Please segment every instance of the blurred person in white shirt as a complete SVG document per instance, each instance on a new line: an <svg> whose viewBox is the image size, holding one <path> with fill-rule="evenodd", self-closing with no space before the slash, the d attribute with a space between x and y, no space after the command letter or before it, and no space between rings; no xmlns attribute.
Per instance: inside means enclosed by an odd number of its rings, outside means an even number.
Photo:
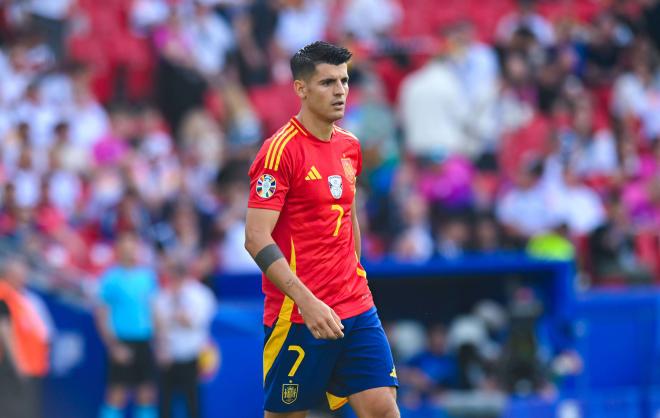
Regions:
<svg viewBox="0 0 660 418"><path fill-rule="evenodd" d="M496 214L498 221L503 224L506 234L518 244L537 234L551 230L563 216L557 196L553 188L547 186L542 180L544 170L542 161L536 159L521 167L514 187L503 194L497 203Z"/></svg>
<svg viewBox="0 0 660 418"><path fill-rule="evenodd" d="M469 104L465 97L465 92L461 85L461 81L453 70L444 53L433 59L420 69L410 74L403 80L400 90L400 110L405 137L404 146L407 152L416 157L439 158L455 154L474 157L479 147L467 133L467 128L472 122Z"/></svg>
<svg viewBox="0 0 660 418"><path fill-rule="evenodd" d="M195 278L191 276L185 259L179 257L171 262L168 287L160 292L155 301L155 314L158 328L157 353L161 371L161 393L160 418L168 418L172 416L172 401L176 393L183 393L188 413L189 418L201 418L201 412L198 382L198 359L210 337L210 326L216 310L216 302L213 293Z"/></svg>
<svg viewBox="0 0 660 418"><path fill-rule="evenodd" d="M215 13L212 7L212 0L192 0L193 9L184 30L189 40L192 47L192 54L194 58L197 70L202 74L208 77L213 77L218 75L224 68L227 54L234 48L235 41L233 33L229 24Z"/></svg>
<svg viewBox="0 0 660 418"><path fill-rule="evenodd" d="M275 31L275 40L287 58L293 55L302 47L312 42L325 38L326 25L328 20L328 8L326 2L317 0L281 0L282 6Z"/></svg>
<svg viewBox="0 0 660 418"><path fill-rule="evenodd" d="M90 150L95 143L100 139L102 135L108 131L110 123L109 118L105 110L95 97L90 88L91 72L89 68L83 65L78 65L70 70L73 83L73 102L67 110L67 115L71 129L71 139L73 144L86 150Z"/></svg>
<svg viewBox="0 0 660 418"><path fill-rule="evenodd" d="M387 35L400 21L402 17L402 9L398 2L391 0L353 0L348 2L343 14L343 19L344 31L353 35L359 40L363 42L372 43L377 42L379 38Z"/></svg>

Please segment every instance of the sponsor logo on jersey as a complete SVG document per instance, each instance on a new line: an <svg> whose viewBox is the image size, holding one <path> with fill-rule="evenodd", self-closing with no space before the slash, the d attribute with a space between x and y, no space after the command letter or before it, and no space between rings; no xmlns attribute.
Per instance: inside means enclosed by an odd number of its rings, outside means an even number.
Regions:
<svg viewBox="0 0 660 418"><path fill-rule="evenodd" d="M328 176L328 181L331 193L334 198L337 199L341 198L343 191L342 177L339 175Z"/></svg>
<svg viewBox="0 0 660 418"><path fill-rule="evenodd" d="M256 188L256 192L258 196L264 199L267 199L273 196L276 190L276 180L272 175L268 174L263 174L257 181Z"/></svg>
<svg viewBox="0 0 660 418"><path fill-rule="evenodd" d="M294 403L297 399L298 393L298 384L282 384L282 400L286 405Z"/></svg>

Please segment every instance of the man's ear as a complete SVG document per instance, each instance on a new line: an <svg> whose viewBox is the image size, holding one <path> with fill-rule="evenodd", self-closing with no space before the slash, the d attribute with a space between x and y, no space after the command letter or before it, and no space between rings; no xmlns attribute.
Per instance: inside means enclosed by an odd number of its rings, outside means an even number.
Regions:
<svg viewBox="0 0 660 418"><path fill-rule="evenodd" d="M305 81L296 79L295 81L294 79L294 90L297 96L302 100L306 99L307 95L306 90L306 85Z"/></svg>

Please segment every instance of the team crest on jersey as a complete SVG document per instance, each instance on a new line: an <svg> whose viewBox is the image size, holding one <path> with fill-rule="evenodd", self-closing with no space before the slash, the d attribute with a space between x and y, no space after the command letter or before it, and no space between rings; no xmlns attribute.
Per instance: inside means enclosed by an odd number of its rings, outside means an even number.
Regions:
<svg viewBox="0 0 660 418"><path fill-rule="evenodd" d="M337 199L341 198L343 191L342 177L339 175L333 175L328 177L328 179L330 190L331 193L334 198Z"/></svg>
<svg viewBox="0 0 660 418"><path fill-rule="evenodd" d="M263 174L257 181L256 188L256 192L258 196L264 199L267 199L273 196L276 190L276 180L272 175L268 174Z"/></svg>
<svg viewBox="0 0 660 418"><path fill-rule="evenodd" d="M355 184L356 172L351 161L349 158L342 158L341 161L347 181L351 184Z"/></svg>
<svg viewBox="0 0 660 418"><path fill-rule="evenodd" d="M282 384L282 401L287 405L291 404L297 400L298 392L298 384Z"/></svg>

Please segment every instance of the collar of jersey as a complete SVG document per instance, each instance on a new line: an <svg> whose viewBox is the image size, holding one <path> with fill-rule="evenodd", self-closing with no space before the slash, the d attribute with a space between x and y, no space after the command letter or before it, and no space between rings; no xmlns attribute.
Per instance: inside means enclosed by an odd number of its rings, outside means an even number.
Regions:
<svg viewBox="0 0 660 418"><path fill-rule="evenodd" d="M320 139L307 130L299 120L294 116L289 121L294 125L301 135L318 141L324 143L330 143L334 138L336 131L333 124L333 128L332 135L329 141Z"/></svg>

